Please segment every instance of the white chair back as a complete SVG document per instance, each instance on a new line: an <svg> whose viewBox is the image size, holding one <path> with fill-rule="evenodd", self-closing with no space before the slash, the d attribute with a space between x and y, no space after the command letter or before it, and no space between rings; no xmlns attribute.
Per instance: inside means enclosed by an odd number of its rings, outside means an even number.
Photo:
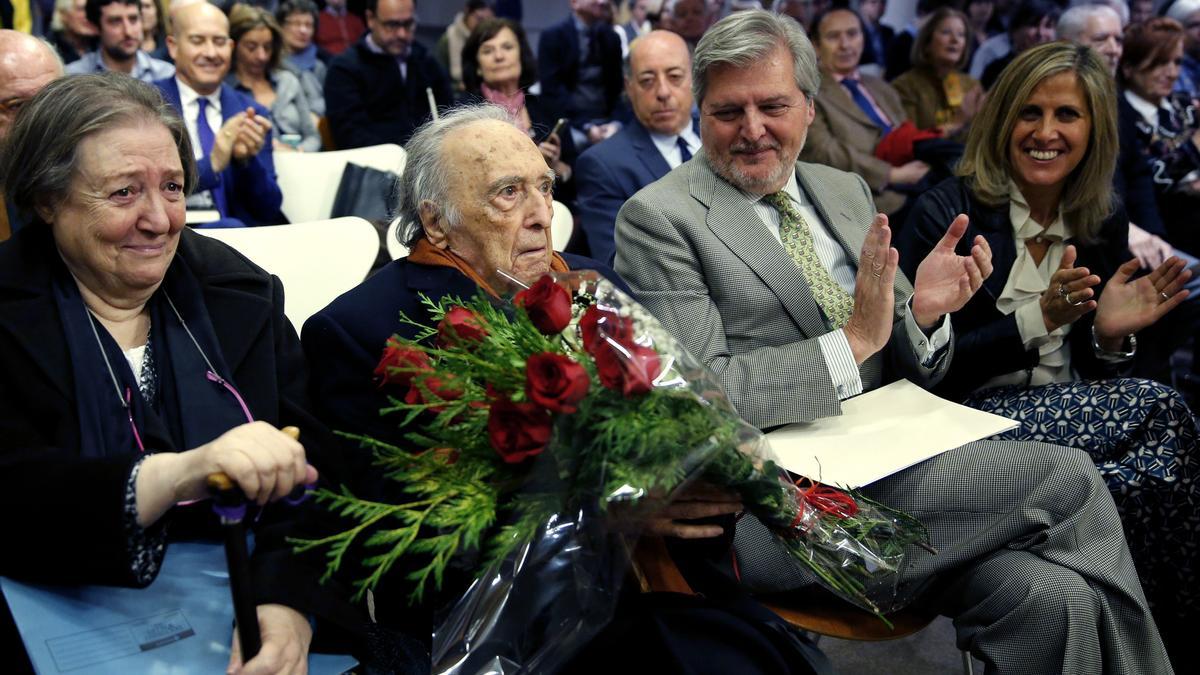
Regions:
<svg viewBox="0 0 1200 675"><path fill-rule="evenodd" d="M360 218L348 217L320 221L248 228L200 229L194 231L228 244L268 272L277 276L283 281L285 293L285 312L298 333L306 319L327 305L338 296L364 280L378 254L379 248L378 233L370 223Z"/></svg>
<svg viewBox="0 0 1200 675"><path fill-rule="evenodd" d="M572 236L574 225L573 215L566 205L554 199L553 204L553 213L551 225L551 232L552 246L555 251L562 252L568 244Z"/></svg>
<svg viewBox="0 0 1200 675"><path fill-rule="evenodd" d="M385 237L385 242L387 250L391 259L395 260L408 255L409 249L399 241L398 237L401 219L398 217L393 219L388 228Z"/></svg>
<svg viewBox="0 0 1200 675"><path fill-rule="evenodd" d="M281 152L274 155L278 184L282 193L282 212L292 223L300 223L330 218L334 202L344 169L348 162L381 170L402 174L406 158L403 148L394 144L384 144L362 148L315 153Z"/></svg>

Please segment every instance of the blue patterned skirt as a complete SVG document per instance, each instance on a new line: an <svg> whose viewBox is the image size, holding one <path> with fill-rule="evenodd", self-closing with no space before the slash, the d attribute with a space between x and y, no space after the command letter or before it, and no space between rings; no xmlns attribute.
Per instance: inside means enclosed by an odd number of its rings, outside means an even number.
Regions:
<svg viewBox="0 0 1200 675"><path fill-rule="evenodd" d="M963 404L1017 420L1020 426L995 438L1010 440L1039 441L1081 449L1089 453L1110 488L1123 521L1127 539L1157 622L1165 634L1171 627L1200 618L1200 591L1194 571L1200 548L1200 466L1196 421L1183 399L1174 389L1150 380L1123 378L1098 381L1082 381L1033 387L1007 386L981 391L969 397Z"/></svg>

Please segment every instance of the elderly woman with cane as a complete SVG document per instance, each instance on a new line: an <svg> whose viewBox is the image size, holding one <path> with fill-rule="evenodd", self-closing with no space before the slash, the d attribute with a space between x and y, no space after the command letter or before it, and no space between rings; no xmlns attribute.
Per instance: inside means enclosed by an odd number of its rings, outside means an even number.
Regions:
<svg viewBox="0 0 1200 675"><path fill-rule="evenodd" d="M305 412L306 371L295 331L284 316L281 283L223 244L184 228L185 198L197 179L186 127L152 87L128 77L109 73L62 79L47 86L23 108L0 151L0 190L33 223L0 247L0 445L0 509L21 515L8 520L9 545L0 554L0 575L58 584L148 585L155 578L169 542L176 538L217 535L216 519L205 499L209 475L224 472L259 509L251 568L262 646L258 656L243 665L235 642L230 668L244 673L291 672L304 666L311 634L309 619L293 605L313 596L310 582L285 545L294 514L276 501L317 478L314 455L323 434ZM279 429L284 424L301 428L307 447Z"/></svg>

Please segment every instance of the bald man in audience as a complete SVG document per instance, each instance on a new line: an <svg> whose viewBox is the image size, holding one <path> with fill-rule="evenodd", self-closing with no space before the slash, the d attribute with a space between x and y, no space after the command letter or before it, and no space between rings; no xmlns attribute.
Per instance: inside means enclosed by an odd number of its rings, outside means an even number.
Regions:
<svg viewBox="0 0 1200 675"><path fill-rule="evenodd" d="M591 147L578 158L575 171L578 194L578 210L592 259L611 264L615 253L614 228L617 212L629 197L689 159L700 149L701 142L693 115L693 99L689 49L683 38L671 31L657 30L635 39L624 67L625 89L636 118L609 140Z"/></svg>
<svg viewBox="0 0 1200 675"><path fill-rule="evenodd" d="M49 44L38 38L12 30L0 30L0 143L4 140L8 130L21 107L48 83L63 75L63 65L59 56ZM9 213L2 193L0 193L0 241L6 240L21 224L14 213Z"/></svg>

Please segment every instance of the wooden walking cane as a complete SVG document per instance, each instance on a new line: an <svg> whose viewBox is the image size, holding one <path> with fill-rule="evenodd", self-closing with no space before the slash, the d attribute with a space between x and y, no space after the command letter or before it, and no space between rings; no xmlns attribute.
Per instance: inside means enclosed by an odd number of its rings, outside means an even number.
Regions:
<svg viewBox="0 0 1200 675"><path fill-rule="evenodd" d="M213 509L220 518L222 527L235 617L243 663L249 662L261 650L261 636L256 610L256 604L251 586L250 562L246 539L245 519L247 506L245 496L237 485L223 471L208 475L206 483L213 499ZM289 426L281 430L298 441L299 431L298 427ZM304 486L297 488L303 490Z"/></svg>

